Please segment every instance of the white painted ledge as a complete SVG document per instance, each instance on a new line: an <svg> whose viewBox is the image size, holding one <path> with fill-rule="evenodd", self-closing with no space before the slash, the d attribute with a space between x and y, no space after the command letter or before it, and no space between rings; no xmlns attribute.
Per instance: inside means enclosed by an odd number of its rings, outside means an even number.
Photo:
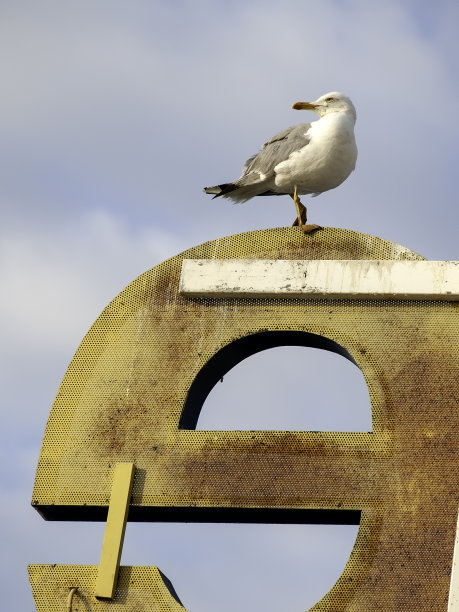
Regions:
<svg viewBox="0 0 459 612"><path fill-rule="evenodd" d="M294 298L311 299L315 298L360 299L410 299L459 301L459 261L337 260L216 260L212 259L198 260L183 260L179 292L188 297L234 298Z"/></svg>

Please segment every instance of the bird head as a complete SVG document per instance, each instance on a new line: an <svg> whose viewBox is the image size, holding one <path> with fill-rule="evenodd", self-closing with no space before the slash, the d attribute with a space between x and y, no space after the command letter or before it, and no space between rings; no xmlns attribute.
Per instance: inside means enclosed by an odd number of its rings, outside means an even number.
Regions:
<svg viewBox="0 0 459 612"><path fill-rule="evenodd" d="M356 121L356 113L355 108L351 100L343 94L339 92L332 92L325 94L313 102L297 102L292 105L292 108L296 110L311 110L317 113L321 117L334 112L342 113L346 113L352 116Z"/></svg>

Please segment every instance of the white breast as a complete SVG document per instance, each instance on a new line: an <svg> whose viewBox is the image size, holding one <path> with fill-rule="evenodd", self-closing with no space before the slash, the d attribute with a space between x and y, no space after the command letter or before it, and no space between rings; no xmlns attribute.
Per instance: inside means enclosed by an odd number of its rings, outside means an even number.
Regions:
<svg viewBox="0 0 459 612"><path fill-rule="evenodd" d="M355 143L353 118L343 113L331 113L312 123L307 133L309 140L308 144L290 155L288 159L275 166L275 183L280 191L290 193L296 184L299 194L313 193L317 194L336 187L346 179L355 167L357 156L357 148Z"/></svg>

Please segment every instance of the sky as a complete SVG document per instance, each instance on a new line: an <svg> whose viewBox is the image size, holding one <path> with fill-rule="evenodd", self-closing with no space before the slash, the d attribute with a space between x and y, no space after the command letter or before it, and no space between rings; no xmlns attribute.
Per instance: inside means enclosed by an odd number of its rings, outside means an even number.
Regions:
<svg viewBox="0 0 459 612"><path fill-rule="evenodd" d="M356 170L342 186L308 202L308 222L363 232L398 243L432 260L457 260L459 123L457 113L459 94L457 25L459 5L455 0L337 0L307 1L139 0L59 1L3 0L0 4L0 220L2 427L0 433L0 582L4 609L34 611L26 570L27 563L98 563L104 524L46 523L30 506L34 475L46 421L62 377L84 334L110 300L142 272L190 247L225 235L291 224L296 213L289 197L259 198L239 206L204 195L202 187L238 178L245 160L276 132L296 123L315 119L312 113L299 114L290 107L296 100L312 100L329 91L344 91L357 107L356 134L359 152ZM357 528L337 526L158 525L128 524L122 564L158 565L172 582L184 605L193 612L241 610L294 612L314 605L337 580L352 549ZM279 348L251 357L229 373L205 403L198 428L313 429L314 403L323 402L323 429L368 430L369 400L360 370L340 357L302 348ZM260 390L256 380L270 381L263 414L250 413L250 396ZM346 394L319 384L333 376L344 382ZM281 390L285 411L279 416L272 399ZM309 389L306 402L299 377Z"/></svg>

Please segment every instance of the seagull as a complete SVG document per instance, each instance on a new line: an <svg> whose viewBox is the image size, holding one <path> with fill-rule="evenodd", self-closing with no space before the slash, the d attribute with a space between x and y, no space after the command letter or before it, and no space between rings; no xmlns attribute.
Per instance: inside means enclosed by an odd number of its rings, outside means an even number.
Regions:
<svg viewBox="0 0 459 612"><path fill-rule="evenodd" d="M297 216L292 226L299 226L305 234L322 228L316 225L306 225L307 215L306 207L301 203L299 195L309 194L315 196L339 186L354 170L357 158L357 150L354 133L356 118L355 107L349 98L340 92L331 92L319 97L315 102L297 102L292 105L293 110L313 110L319 117L317 121L295 125L275 135L262 146L261 151L248 159L245 164L241 177L235 181L204 188L204 192L219 197L229 198L235 202L244 202L256 196L277 195L290 195L295 203Z"/></svg>

